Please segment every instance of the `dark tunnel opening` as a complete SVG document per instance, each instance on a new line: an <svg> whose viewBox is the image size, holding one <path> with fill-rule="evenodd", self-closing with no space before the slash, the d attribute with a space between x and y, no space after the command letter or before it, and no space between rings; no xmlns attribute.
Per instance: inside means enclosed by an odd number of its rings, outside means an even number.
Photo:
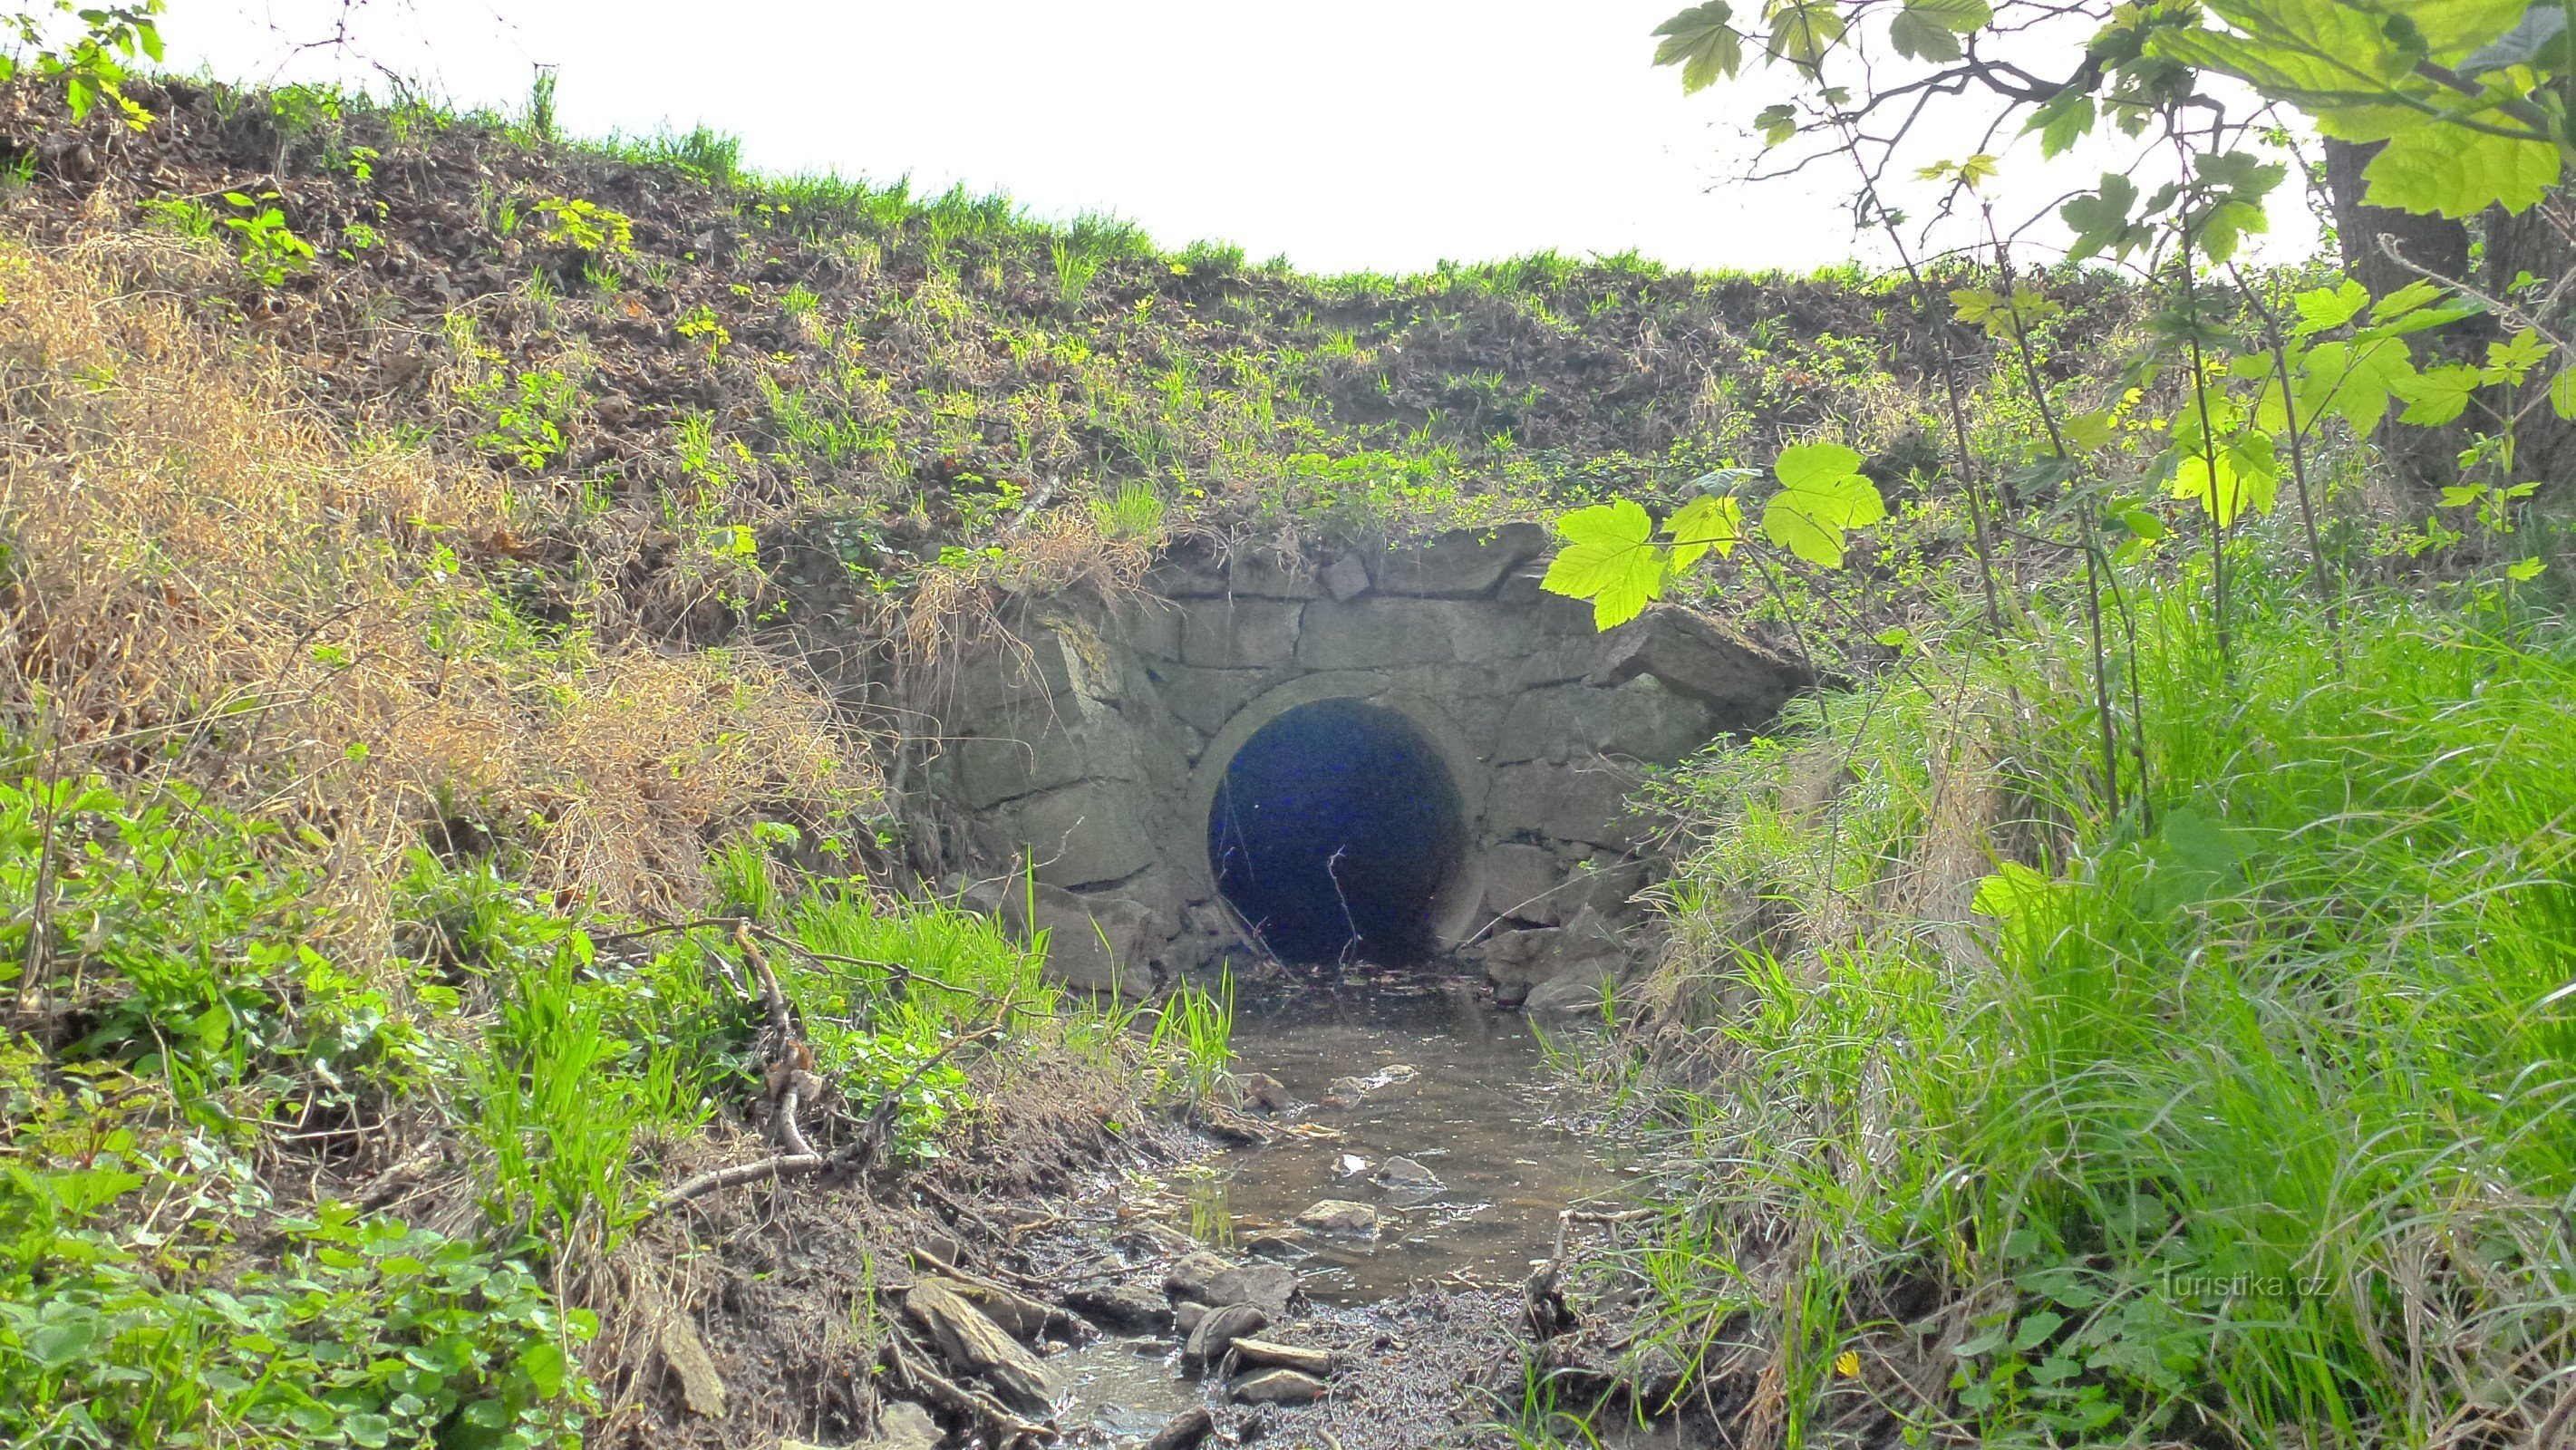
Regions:
<svg viewBox="0 0 2576 1450"><path fill-rule="evenodd" d="M1435 745L1412 721L1395 711L1353 700L1329 700L1293 708L1262 727L1236 752L1218 786L1208 824L1210 859L1220 890L1280 959L1297 964L1363 960L1387 966L1419 962L1438 950L1434 906L1463 863L1467 838L1461 796Z"/></svg>

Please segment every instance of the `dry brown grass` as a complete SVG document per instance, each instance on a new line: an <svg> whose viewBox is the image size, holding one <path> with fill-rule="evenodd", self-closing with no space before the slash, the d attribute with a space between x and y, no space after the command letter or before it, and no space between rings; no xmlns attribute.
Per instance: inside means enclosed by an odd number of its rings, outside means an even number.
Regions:
<svg viewBox="0 0 2576 1450"><path fill-rule="evenodd" d="M381 932L383 880L431 823L461 817L502 836L537 886L591 896L613 909L679 906L699 894L706 838L765 812L820 818L864 800L875 782L837 734L826 698L787 663L754 651L601 650L581 628L551 632L515 618L478 561L498 561L528 525L496 476L399 447L351 445L302 394L307 385L222 311L228 257L179 242L128 234L52 254L0 242L0 545L0 713L10 737L52 769L101 772L145 790L183 781L216 802L281 821L323 859L343 934Z"/></svg>

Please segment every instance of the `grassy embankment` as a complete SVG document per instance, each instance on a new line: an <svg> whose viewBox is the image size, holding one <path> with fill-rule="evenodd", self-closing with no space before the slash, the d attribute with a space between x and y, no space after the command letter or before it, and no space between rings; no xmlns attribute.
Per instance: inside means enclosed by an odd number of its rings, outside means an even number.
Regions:
<svg viewBox="0 0 2576 1450"><path fill-rule="evenodd" d="M2576 1083L2576 648L2564 622L2564 489L2509 511L2403 497L2360 438L2312 434L2327 557L2311 557L2285 482L2280 517L2242 516L2225 543L2230 595L2213 596L2207 523L2165 501L2103 572L2104 639L2092 635L2081 572L2011 590L1997 630L1967 569L1933 583L1957 622L1918 630L1901 663L1795 707L1774 738L1716 751L1666 782L1666 800L1697 826L1670 891L1671 948L1630 997L1643 1022L1597 1069L1643 1128L1661 1219L1602 1253L1593 1284L1640 1300L1639 1339L1688 1367L1678 1413L1726 1422L1745 1444L2542 1446L2576 1436L2576 1164L2566 1126ZM1566 1386L1533 1379L1521 1432L1530 1443L1584 1443L1591 1410ZM2162 429L2143 417L2138 455L2087 467L2136 480Z"/></svg>
<svg viewBox="0 0 2576 1450"><path fill-rule="evenodd" d="M526 525L525 487L487 467L460 467L426 428L350 436L314 407L311 377L240 329L238 258L208 246L115 230L68 247L12 246L0 261L0 385L11 422L5 485L10 783L0 789L6 1047L0 1047L0 1440L15 1444L543 1444L643 1415L652 1324L636 1321L638 1283L687 1255L688 1235L649 1219L670 1184L690 1170L759 1157L768 1113L761 1076L783 1045L723 928L629 937L671 915L745 916L772 933L765 955L816 1059L803 1132L868 1164L911 1168L987 1124L1038 1079L1095 1135L1121 1104L1205 1079L1215 1038L1137 1040L1118 1016L1065 1004L1037 976L1044 943L1013 943L991 921L790 870L785 857L828 866L870 828L875 781L862 743L793 660L745 639L686 649L617 636L589 619L534 618L495 538ZM836 1363L863 1383L877 1351L854 1275L838 1308L854 1327ZM733 1433L811 1429L813 1404L755 1403Z"/></svg>

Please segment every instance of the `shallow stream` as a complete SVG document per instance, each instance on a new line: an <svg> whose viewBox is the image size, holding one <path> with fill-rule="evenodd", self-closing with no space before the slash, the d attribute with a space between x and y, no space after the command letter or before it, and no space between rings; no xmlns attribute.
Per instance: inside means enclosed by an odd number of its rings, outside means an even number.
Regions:
<svg viewBox="0 0 2576 1450"><path fill-rule="evenodd" d="M1267 1145L1223 1150L1141 1196L1170 1225L1234 1257L1277 1257L1296 1266L1312 1318L1349 1324L1368 1318L1371 1305L1426 1286L1516 1287L1552 1250L1560 1209L1616 1196L1623 1174L1594 1154L1593 1145L1552 1121L1544 1051L1526 1018L1491 1008L1466 981L1361 968L1339 984L1262 983L1239 993L1233 1039L1237 1074L1268 1073L1300 1104L1266 1118L1278 1135ZM1201 1386L1182 1375L1172 1341L1112 1336L1048 1362L1074 1403L1062 1422L1072 1444L1132 1446L1200 1398ZM1324 1199L1366 1204L1380 1216L1375 1238L1299 1232L1296 1217ZM1388 1158L1408 1158L1438 1179L1437 1187L1402 1188L1380 1181Z"/></svg>

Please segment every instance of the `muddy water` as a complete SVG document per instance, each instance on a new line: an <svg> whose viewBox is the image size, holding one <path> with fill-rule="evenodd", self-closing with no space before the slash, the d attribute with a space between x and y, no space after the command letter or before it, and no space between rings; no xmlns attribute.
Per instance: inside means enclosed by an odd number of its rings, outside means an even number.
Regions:
<svg viewBox="0 0 2576 1450"><path fill-rule="evenodd" d="M1239 996L1234 1041L1238 1072L1267 1072L1301 1102L1272 1144L1220 1153L1197 1180L1179 1185L1191 1198L1191 1232L1220 1246L1291 1257L1309 1297L1321 1303L1355 1303L1396 1295L1413 1283L1457 1279L1516 1285L1550 1251L1560 1209L1613 1191L1619 1176L1573 1134L1551 1124L1541 1045L1523 1016L1491 1009L1462 981L1398 977ZM1327 1198L1367 1204L1381 1215L1375 1241L1314 1234L1299 1258L1264 1241ZM1416 1161L1440 1181L1437 1189L1404 1189L1378 1180L1388 1158ZM1356 1077L1366 1089L1354 1106L1330 1100L1334 1084Z"/></svg>

